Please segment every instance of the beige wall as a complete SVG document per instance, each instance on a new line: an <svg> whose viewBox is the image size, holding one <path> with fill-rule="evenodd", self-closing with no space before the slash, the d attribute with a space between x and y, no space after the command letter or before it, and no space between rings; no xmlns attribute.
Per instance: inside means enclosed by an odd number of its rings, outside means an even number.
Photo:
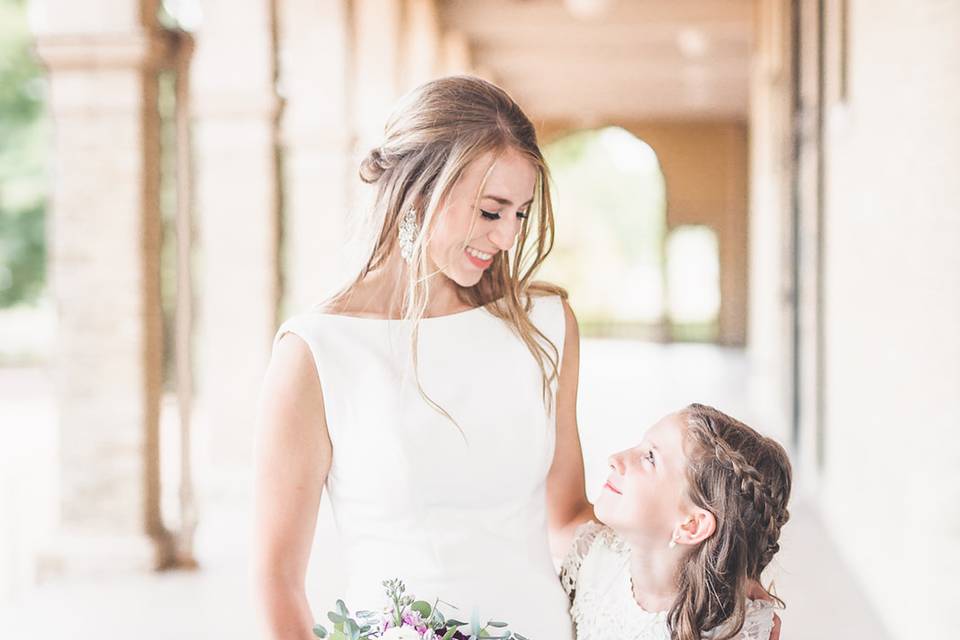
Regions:
<svg viewBox="0 0 960 640"><path fill-rule="evenodd" d="M960 561L960 319L960 183L954 178L960 168L960 40L960 4L947 0L922 2L850 0L847 13L845 67L841 2L826 2L824 63L823 211L814 240L822 252L820 266L802 260L800 290L821 287L820 307L811 314L812 297L800 297L801 354L813 353L818 332L823 339L816 394L802 394L798 492L815 497L846 564L854 571L883 623L894 637L948 637L955 633L951 615ZM789 17L781 0L758 0L758 54L752 77L751 154L751 354L756 373L771 375L764 388L771 392L770 416L789 416L791 287L790 198L791 140ZM806 225L815 215L807 165L801 164L801 241L809 242ZM803 153L817 152L809 119L803 119ZM805 46L814 46L816 29L804 22ZM810 420L818 393L823 404L822 421ZM819 325L813 332L803 323L819 314Z"/></svg>
<svg viewBox="0 0 960 640"><path fill-rule="evenodd" d="M665 179L667 192L667 219L669 228L685 225L707 225L717 233L720 256L721 301L719 342L727 344L745 344L747 328L747 144L746 125L738 121L627 125L628 129L651 146L657 153Z"/></svg>
<svg viewBox="0 0 960 640"><path fill-rule="evenodd" d="M960 249L960 39L960 4L954 1L861 0L850 3L849 99L844 107L836 103L828 113L826 134L825 299L825 466L822 485L823 502L834 536L891 630L899 637L945 637L955 634L954 608L960 560Z"/></svg>

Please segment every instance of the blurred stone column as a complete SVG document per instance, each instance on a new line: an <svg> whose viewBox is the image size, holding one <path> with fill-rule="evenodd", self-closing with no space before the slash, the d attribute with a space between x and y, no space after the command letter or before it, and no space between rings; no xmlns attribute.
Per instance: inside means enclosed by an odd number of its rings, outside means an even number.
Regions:
<svg viewBox="0 0 960 640"><path fill-rule="evenodd" d="M287 0L278 5L280 83L285 103L281 125L284 183L283 247L284 317L319 301L346 278L344 252L346 241L346 223L350 210L350 185L360 183L352 157L354 124L349 107L351 55L350 6L347 0L314 1L310 0Z"/></svg>
<svg viewBox="0 0 960 640"><path fill-rule="evenodd" d="M162 360L160 287L159 136L156 69L164 56L163 39L155 22L156 0L101 0L94 5L63 0L49 0L31 7L38 54L48 70L51 110L55 126L55 171L48 229L49 269L59 326L53 366L56 378L60 429L60 528L48 551L40 554L39 573L107 573L119 570L156 568L169 564L172 557L171 539L160 518L158 423Z"/></svg>
<svg viewBox="0 0 960 640"><path fill-rule="evenodd" d="M441 48L442 34L436 0L407 0L403 34L404 42L404 53L401 83L401 90L407 91L436 77L442 68Z"/></svg>
<svg viewBox="0 0 960 640"><path fill-rule="evenodd" d="M723 127L721 132L727 157L723 165L724 173L724 206L719 215L719 234L720 290L721 298L718 320L719 329L718 342L725 345L745 346L747 337L748 254L748 173L748 133L746 127L732 123Z"/></svg>
<svg viewBox="0 0 960 640"><path fill-rule="evenodd" d="M359 141L359 153L364 156L370 146L380 141L386 121L399 96L402 53L402 3L395 0L353 0L353 22L355 38L354 55L354 74L355 100Z"/></svg>
<svg viewBox="0 0 960 640"><path fill-rule="evenodd" d="M194 117L195 191L198 260L197 331L198 430L197 444L202 476L198 480L208 491L241 487L229 478L250 468L256 397L270 355L264 347L276 328L279 289L278 272L278 150L275 130L279 104L275 91L274 20L270 2L230 2L226 0L201 1L202 21L195 35L196 46L193 60L191 105Z"/></svg>
<svg viewBox="0 0 960 640"><path fill-rule="evenodd" d="M401 93L400 84L403 56L403 3L398 0L351 0L353 41L351 50L353 62L350 80L356 142L354 146L351 161L350 195L353 213L362 221L372 206L376 190L356 178L360 163L373 146L381 143L386 122Z"/></svg>
<svg viewBox="0 0 960 640"><path fill-rule="evenodd" d="M465 35L458 31L446 31L443 36L441 43L442 71L443 75L464 74L473 74L473 64L469 41Z"/></svg>

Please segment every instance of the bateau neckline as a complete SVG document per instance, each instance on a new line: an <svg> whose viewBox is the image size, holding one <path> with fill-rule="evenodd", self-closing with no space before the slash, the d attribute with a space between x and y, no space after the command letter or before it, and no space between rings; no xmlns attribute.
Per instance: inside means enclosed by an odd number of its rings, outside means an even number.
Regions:
<svg viewBox="0 0 960 640"><path fill-rule="evenodd" d="M409 322L409 320L404 318L374 317L372 316L360 316L327 312L316 310L312 310L315 314L328 317L355 320L377 322ZM486 309L486 305L475 306L463 310L437 316L422 317L421 321L433 321L459 317L473 313L479 310Z"/></svg>

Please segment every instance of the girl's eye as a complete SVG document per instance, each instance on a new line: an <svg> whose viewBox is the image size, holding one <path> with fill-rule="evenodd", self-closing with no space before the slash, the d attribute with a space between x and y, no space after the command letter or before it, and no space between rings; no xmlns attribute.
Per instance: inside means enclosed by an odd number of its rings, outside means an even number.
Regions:
<svg viewBox="0 0 960 640"><path fill-rule="evenodd" d="M517 217L521 219L526 219L530 216L528 211L518 211L517 213Z"/></svg>
<svg viewBox="0 0 960 640"><path fill-rule="evenodd" d="M652 450L650 450L646 456L645 455L646 460L650 462L651 464L655 466L655 464L654 455Z"/></svg>

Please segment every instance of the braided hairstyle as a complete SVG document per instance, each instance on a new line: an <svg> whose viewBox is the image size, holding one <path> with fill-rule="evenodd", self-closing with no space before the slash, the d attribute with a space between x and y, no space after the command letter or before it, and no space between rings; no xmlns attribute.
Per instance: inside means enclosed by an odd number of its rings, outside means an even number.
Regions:
<svg viewBox="0 0 960 640"><path fill-rule="evenodd" d="M745 620L748 585L750 581L759 581L763 570L778 550L780 531L790 516L787 507L791 486L791 464L782 446L735 419L711 407L692 403L680 412L686 423L687 472L688 498L696 505L711 512L716 520L716 532L691 552L679 571L679 594L668 614L672 640L699 640L704 632L715 629L715 640L726 640L739 633ZM770 596L783 607L783 601L768 591Z"/></svg>

